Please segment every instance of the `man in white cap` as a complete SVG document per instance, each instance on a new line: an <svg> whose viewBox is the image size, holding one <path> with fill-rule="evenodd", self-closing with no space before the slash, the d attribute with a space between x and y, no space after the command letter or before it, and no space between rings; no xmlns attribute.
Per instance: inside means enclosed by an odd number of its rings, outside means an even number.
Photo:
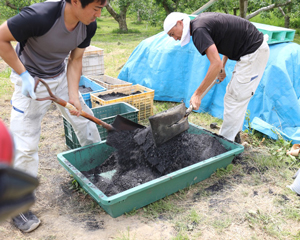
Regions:
<svg viewBox="0 0 300 240"><path fill-rule="evenodd" d="M256 89L261 79L269 57L269 47L262 33L258 31L256 27L247 20L239 17L227 14L210 12L199 14L195 19L191 20L187 14L177 12L173 12L167 16L164 22L164 30L168 35L176 40L180 40L182 47L189 43L191 35L195 46L202 55L206 55L210 62L210 65L205 77L190 99L190 103L194 110L198 110L201 104L201 96L217 77L222 82L226 76L225 66L228 59L237 61L230 81L227 87L224 99L224 110L223 123L219 133L221 135L232 141L238 141L239 133L242 129L243 124L248 104ZM223 55L222 61L219 54Z"/></svg>

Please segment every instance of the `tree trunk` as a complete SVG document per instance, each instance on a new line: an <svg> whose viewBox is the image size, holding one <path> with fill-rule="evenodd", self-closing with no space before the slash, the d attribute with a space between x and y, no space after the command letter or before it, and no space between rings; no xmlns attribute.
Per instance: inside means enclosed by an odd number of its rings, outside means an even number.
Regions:
<svg viewBox="0 0 300 240"><path fill-rule="evenodd" d="M291 16L287 15L285 17L285 28L289 28L290 24L290 17Z"/></svg>
<svg viewBox="0 0 300 240"><path fill-rule="evenodd" d="M140 10L138 10L137 13L137 22L140 23L141 23L141 21Z"/></svg>
<svg viewBox="0 0 300 240"><path fill-rule="evenodd" d="M119 19L118 24L119 22L119 28L121 32L128 32L128 30L126 20L126 10L125 13L121 11L120 12Z"/></svg>
<svg viewBox="0 0 300 240"><path fill-rule="evenodd" d="M204 11L217 1L218 0L211 0L205 4L197 10L192 13L192 15L198 15L202 12ZM228 9L224 10L227 14L227 10Z"/></svg>
<svg viewBox="0 0 300 240"><path fill-rule="evenodd" d="M290 4L287 10L289 12L287 13L285 13L283 9L280 7L278 8L283 15L285 20L285 25L284 23L285 28L289 28L290 24L290 18L289 14L290 10L291 10L290 8L291 4Z"/></svg>
<svg viewBox="0 0 300 240"><path fill-rule="evenodd" d="M247 14L248 0L240 0L240 17L245 18L246 18Z"/></svg>
<svg viewBox="0 0 300 240"><path fill-rule="evenodd" d="M237 16L237 11L240 9L236 7L233 9L233 15Z"/></svg>
<svg viewBox="0 0 300 240"><path fill-rule="evenodd" d="M113 9L109 3L106 6L107 11L109 12L114 19L118 22L120 31L123 32L128 32L128 30L126 20L126 16L127 10L130 5L130 2L128 2L128 3L120 8L120 14L116 13L114 9Z"/></svg>
<svg viewBox="0 0 300 240"><path fill-rule="evenodd" d="M267 11L273 9L277 7L279 8L279 7L288 5L288 4L292 3L292 0L286 0L286 2L284 3L276 4L272 4L266 7L263 7L259 9L254 12L253 12L246 17L247 20L248 18L248 20L254 17L259 14L259 13L263 11Z"/></svg>
<svg viewBox="0 0 300 240"><path fill-rule="evenodd" d="M168 5L167 1L162 1L162 5L167 15L169 15L172 11L173 13L173 9Z"/></svg>

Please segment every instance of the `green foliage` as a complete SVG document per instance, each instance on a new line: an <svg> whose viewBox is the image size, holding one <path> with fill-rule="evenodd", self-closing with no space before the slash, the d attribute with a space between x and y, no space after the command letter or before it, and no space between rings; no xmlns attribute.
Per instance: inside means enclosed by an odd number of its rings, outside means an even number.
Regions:
<svg viewBox="0 0 300 240"><path fill-rule="evenodd" d="M262 13L250 19L251 22L254 22L266 24L275 26L284 27L284 18L282 17L276 17L274 13L270 12L268 16Z"/></svg>
<svg viewBox="0 0 300 240"><path fill-rule="evenodd" d="M217 168L216 175L218 178L224 177L223 176L231 173L233 169L233 164L229 164L226 168L222 168L218 169Z"/></svg>
<svg viewBox="0 0 300 240"><path fill-rule="evenodd" d="M143 208L144 214L144 216L151 219L156 218L157 218L162 214L167 212L173 214L181 212L184 209L182 209L176 205L173 201L170 200L170 197L165 197L165 198L150 204Z"/></svg>
<svg viewBox="0 0 300 240"><path fill-rule="evenodd" d="M162 22L166 15L164 9L159 6L154 0L144 0L142 1L134 1L130 7L129 9L129 13L131 16L135 18L137 23L143 21L147 22L150 25L156 27L154 26L162 25Z"/></svg>
<svg viewBox="0 0 300 240"><path fill-rule="evenodd" d="M33 4L39 2L43 2L44 0L5 0L0 0L0 11L1 15L0 16L5 18L9 18L19 13L23 7L25 7Z"/></svg>
<svg viewBox="0 0 300 240"><path fill-rule="evenodd" d="M75 180L73 176L72 175L73 180L71 181L69 189L82 194L85 196L88 194L81 186L76 179Z"/></svg>
<svg viewBox="0 0 300 240"><path fill-rule="evenodd" d="M245 118L247 122L248 126L248 129L244 132L246 132L251 135L253 135L254 131L254 129L252 129L251 124L250 114L250 110L247 110Z"/></svg>
<svg viewBox="0 0 300 240"><path fill-rule="evenodd" d="M295 19L291 19L290 22L290 27L292 28L300 28L300 19L298 18L293 18ZM298 29L296 33L299 34L299 29Z"/></svg>
<svg viewBox="0 0 300 240"><path fill-rule="evenodd" d="M190 240L190 238L186 235L188 234L186 234L182 232L181 232L175 237L171 239L174 240Z"/></svg>
<svg viewBox="0 0 300 240"><path fill-rule="evenodd" d="M136 215L137 213L137 211L135 207L132 211L128 212L125 213L125 215L129 217L132 216Z"/></svg>

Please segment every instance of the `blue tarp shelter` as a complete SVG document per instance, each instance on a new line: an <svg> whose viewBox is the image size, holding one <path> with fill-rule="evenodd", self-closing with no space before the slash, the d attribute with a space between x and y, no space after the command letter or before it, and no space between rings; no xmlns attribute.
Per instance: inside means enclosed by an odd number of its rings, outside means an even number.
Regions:
<svg viewBox="0 0 300 240"><path fill-rule="evenodd" d="M163 32L161 32L141 42L133 52L119 74L118 78L135 84L139 84L155 90L155 95L154 100L161 101L184 102L188 108L190 98L203 79L209 67L209 61L206 56L202 56L191 42L182 48L179 42L171 38ZM248 106L250 113L251 127L275 139L281 134L287 140L292 140L292 143L300 143L300 45L288 42L270 45L270 55L268 63L262 79L255 94L252 98ZM226 79L221 83L214 86L203 99L199 112L208 112L213 116L223 119L223 100L228 82L229 82L236 62L228 60L225 68L227 75ZM248 127L246 120L244 128Z"/></svg>

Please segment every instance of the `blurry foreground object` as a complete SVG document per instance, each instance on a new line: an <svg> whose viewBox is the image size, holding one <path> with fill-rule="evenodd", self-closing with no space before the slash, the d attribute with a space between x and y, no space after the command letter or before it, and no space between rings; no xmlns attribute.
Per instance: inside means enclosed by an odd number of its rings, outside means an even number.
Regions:
<svg viewBox="0 0 300 240"><path fill-rule="evenodd" d="M291 149L290 151L287 151L287 155L298 156L300 151L300 144L294 144Z"/></svg>
<svg viewBox="0 0 300 240"><path fill-rule="evenodd" d="M38 180L24 172L14 169L11 166L13 161L14 149L13 139L11 135L6 127L0 119L0 222L8 218L13 217L20 213L28 210L33 204L35 200L33 192L38 185Z"/></svg>
<svg viewBox="0 0 300 240"><path fill-rule="evenodd" d="M293 184L286 186L289 188L300 196L300 176L299 172L300 174L300 168L296 173L293 178L295 178L294 182L293 183Z"/></svg>
<svg viewBox="0 0 300 240"><path fill-rule="evenodd" d="M0 163L2 163L8 165L12 165L14 152L14 146L13 139L10 133L0 118Z"/></svg>

